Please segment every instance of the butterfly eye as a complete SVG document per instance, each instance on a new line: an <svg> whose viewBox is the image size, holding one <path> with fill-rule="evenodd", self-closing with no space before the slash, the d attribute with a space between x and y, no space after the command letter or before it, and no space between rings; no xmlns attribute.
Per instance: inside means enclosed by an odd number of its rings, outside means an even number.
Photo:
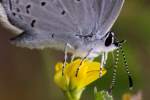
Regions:
<svg viewBox="0 0 150 100"><path fill-rule="evenodd" d="M108 36L105 41L105 46L107 47L111 45L112 44L113 36L110 32L108 35Z"/></svg>

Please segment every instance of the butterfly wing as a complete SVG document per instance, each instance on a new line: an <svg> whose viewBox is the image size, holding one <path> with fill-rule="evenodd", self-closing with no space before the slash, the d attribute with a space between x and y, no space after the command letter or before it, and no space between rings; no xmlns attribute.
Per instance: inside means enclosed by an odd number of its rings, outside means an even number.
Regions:
<svg viewBox="0 0 150 100"><path fill-rule="evenodd" d="M76 41L73 40L77 38L73 35L75 34L79 34L83 35L88 34L99 31L98 34L103 35L110 29L116 19L118 15L124 0L2 0L2 3L6 11L9 21L15 26L25 31L24 32L24 33L12 39L20 46L24 46L28 47L29 46L34 48L35 47L39 47L39 45L43 47L47 47L49 45L53 45L57 41L61 40L61 43L69 42L77 45ZM54 33L57 38L53 39L53 42L52 39ZM79 40L77 40L81 42L83 41ZM62 36L63 34L63 37L59 37Z"/></svg>
<svg viewBox="0 0 150 100"><path fill-rule="evenodd" d="M110 31L111 28L119 15L119 14L124 3L124 0L95 0L94 12L95 10L96 12L96 30L98 30L97 34L98 32L98 34L103 36L109 31Z"/></svg>
<svg viewBox="0 0 150 100"><path fill-rule="evenodd" d="M11 24L23 30L24 31L22 35L16 36L18 37L11 39L20 46L24 46L28 47L31 42L32 44L30 47L37 45L38 48L39 40L44 42L42 43L47 44L43 45L40 41L40 44L46 47L47 45L49 43L43 43L48 41L51 43L51 39L48 38L54 34L52 33L58 34L62 34L60 35L61 37L63 33L64 35L65 36L60 38L64 38L62 42L66 42L70 41L65 39L74 33L82 34L84 30L91 29L93 28L88 28L88 24L87 23L92 20L88 19L89 21L86 21L88 17L86 17L90 14L87 12L86 4L85 0L84 0L80 2L80 0L2 0L2 4L4 7L9 20ZM70 39L71 42L74 39ZM45 39L45 41L44 40L41 39ZM76 41L72 42L75 43L75 42Z"/></svg>
<svg viewBox="0 0 150 100"><path fill-rule="evenodd" d="M79 30L76 27L76 25L74 25L72 20L69 16L68 14L64 14L66 13L64 9L58 0L21 0L3 0L2 2L6 11L8 18L11 23L12 24L26 31L32 30L43 31L47 31L57 33L71 32L75 32Z"/></svg>

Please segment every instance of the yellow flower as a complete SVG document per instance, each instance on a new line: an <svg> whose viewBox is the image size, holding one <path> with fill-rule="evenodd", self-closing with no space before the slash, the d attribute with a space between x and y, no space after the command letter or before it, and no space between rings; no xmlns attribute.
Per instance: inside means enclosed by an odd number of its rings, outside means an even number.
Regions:
<svg viewBox="0 0 150 100"><path fill-rule="evenodd" d="M78 59L74 61L68 64L67 63L64 70L64 74L62 77L62 69L63 63L57 63L55 67L55 71L54 80L57 85L64 91L66 92L68 96L71 96L68 98L77 98L75 99L70 99L73 100L77 100L79 99L81 94L85 87L91 83L99 78L99 75L100 63L91 61L89 60L84 60L81 66L80 65L80 70L79 70L77 78L75 75L78 67L79 67L81 60L82 59ZM107 72L106 71L104 68L102 71L102 75L103 75Z"/></svg>

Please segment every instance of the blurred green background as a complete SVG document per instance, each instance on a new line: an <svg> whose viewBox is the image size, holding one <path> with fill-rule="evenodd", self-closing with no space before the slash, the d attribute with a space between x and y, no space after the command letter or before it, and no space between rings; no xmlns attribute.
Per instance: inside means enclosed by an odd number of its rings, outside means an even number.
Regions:
<svg viewBox="0 0 150 100"><path fill-rule="evenodd" d="M66 100L66 98L57 86L53 83L54 66L58 61L62 61L64 56L63 52L49 49L39 50L31 50L24 48L20 48L10 44L8 39L15 35L13 34L2 26L0 26L0 100L61 100ZM113 93L116 99L114 100L121 100L121 96L125 93L135 93L142 90L143 96L143 100L149 100L150 96L149 94L150 92L150 61L150 0L126 0L126 1L120 16L119 17L112 30L115 32L120 40L124 39L128 41L124 46L124 48L129 66L130 71L132 72L134 83L134 87L133 91L129 91L128 86L127 74L126 73L123 66L123 61L120 61L119 69L117 75L117 81L115 89L114 88ZM109 72L101 79L103 80L98 80L89 86L84 92L81 100L93 100L93 86L97 86L98 90L103 89L108 89L111 82L112 72L112 60L110 56L107 67Z"/></svg>

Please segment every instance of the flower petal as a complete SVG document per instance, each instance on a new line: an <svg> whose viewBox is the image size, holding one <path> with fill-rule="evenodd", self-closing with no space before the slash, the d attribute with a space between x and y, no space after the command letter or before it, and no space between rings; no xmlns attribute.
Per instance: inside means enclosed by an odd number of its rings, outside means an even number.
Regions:
<svg viewBox="0 0 150 100"><path fill-rule="evenodd" d="M75 91L80 91L78 90L83 89L88 85L99 78L100 63L99 62L95 62L88 60L84 60L81 65L81 59L78 59L74 61L68 64L67 63L64 70L64 74L62 77L62 71L63 63L58 63L55 67L55 73L56 71L54 79L56 84L61 88L64 90ZM106 71L104 68L102 71L102 75L103 75L107 72ZM76 75L77 70L78 66L80 68L78 72L77 78Z"/></svg>

